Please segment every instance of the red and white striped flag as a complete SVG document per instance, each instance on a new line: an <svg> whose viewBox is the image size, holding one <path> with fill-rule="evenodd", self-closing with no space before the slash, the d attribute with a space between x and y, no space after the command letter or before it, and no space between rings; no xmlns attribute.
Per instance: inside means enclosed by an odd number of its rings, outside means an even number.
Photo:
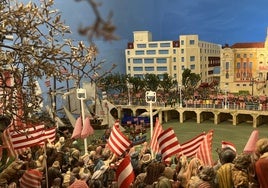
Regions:
<svg viewBox="0 0 268 188"><path fill-rule="evenodd" d="M130 186L133 181L134 181L135 177L135 176L132 165L131 164L130 156L128 155L126 155L126 156L121 162L118 167L116 171L116 178L118 183L118 187L121 188L131 187Z"/></svg>
<svg viewBox="0 0 268 188"><path fill-rule="evenodd" d="M55 141L56 137L56 127L52 127L48 129L45 129L45 133L44 138L45 141L49 140L49 142L53 143Z"/></svg>
<svg viewBox="0 0 268 188"><path fill-rule="evenodd" d="M90 118L88 117L86 117L84 123L85 121L85 126L84 124L81 132L81 138L84 138L82 139L89 137L87 136L92 135L94 134L94 130L90 123Z"/></svg>
<svg viewBox="0 0 268 188"><path fill-rule="evenodd" d="M62 66L60 69L61 74L65 74L63 75L68 74L68 69L66 67Z"/></svg>
<svg viewBox="0 0 268 188"><path fill-rule="evenodd" d="M45 129L43 124L35 126L33 126L18 130L14 130L10 132L11 139L13 146L14 150L16 150L37 145L43 142L45 138L44 136L45 134Z"/></svg>
<svg viewBox="0 0 268 188"><path fill-rule="evenodd" d="M161 152L163 161L166 161L167 158L171 156L180 152L180 145L173 129L171 128L169 128L165 130L158 136L158 140L159 148Z"/></svg>
<svg viewBox="0 0 268 188"><path fill-rule="evenodd" d="M11 124L8 128L5 129L3 135L2 134L3 138L4 145L8 147L9 152L9 156L15 157L19 154L23 153L26 149L32 146L38 145L45 141L45 132L44 125L38 125L29 127L21 127L21 129L19 129L15 130L13 126L15 125Z"/></svg>
<svg viewBox="0 0 268 188"><path fill-rule="evenodd" d="M3 145L7 147L8 148L8 152L10 157L15 157L17 156L17 152L14 150L10 136L10 133L11 127L9 127L5 129L2 135L2 137Z"/></svg>
<svg viewBox="0 0 268 188"><path fill-rule="evenodd" d="M158 137L163 131L162 125L159 123L159 119L157 117L156 119L155 126L153 132L152 138L150 144L151 149L153 152L158 153L159 151L159 146L157 140Z"/></svg>
<svg viewBox="0 0 268 188"><path fill-rule="evenodd" d="M51 83L50 78L46 78L45 83L46 87L51 87Z"/></svg>
<svg viewBox="0 0 268 188"><path fill-rule="evenodd" d="M223 141L221 142L222 146L221 147L222 149L229 148L236 152L236 148L234 144L228 141Z"/></svg>
<svg viewBox="0 0 268 188"><path fill-rule="evenodd" d="M210 130L205 136L202 143L201 144L198 150L196 155L198 159L199 158L202 162L203 161L204 164L208 166L213 166L212 151L212 145L213 135L214 131L212 130Z"/></svg>
<svg viewBox="0 0 268 188"><path fill-rule="evenodd" d="M182 144L181 145L181 150L180 155L183 155L189 158L195 156L197 151L203 140L205 135L205 133L201 133L201 134L186 142Z"/></svg>
<svg viewBox="0 0 268 188"><path fill-rule="evenodd" d="M119 125L119 121L117 120L114 125L112 129L107 143L111 151L117 155L117 156L121 156L129 147L131 145L131 141L120 131Z"/></svg>

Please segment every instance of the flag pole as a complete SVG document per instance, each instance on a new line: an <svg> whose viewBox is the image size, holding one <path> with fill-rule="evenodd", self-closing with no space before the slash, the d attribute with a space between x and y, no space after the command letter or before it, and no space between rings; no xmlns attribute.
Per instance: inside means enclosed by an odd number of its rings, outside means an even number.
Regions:
<svg viewBox="0 0 268 188"><path fill-rule="evenodd" d="M85 119L84 106L84 102L83 102L86 98L87 97L86 94L86 90L82 88L78 88L77 91L77 97L80 101L81 102L81 106L82 122L82 126L85 126ZM84 146L85 154L88 154L87 145L87 138L84 138Z"/></svg>
<svg viewBox="0 0 268 188"><path fill-rule="evenodd" d="M46 177L46 188L48 188L48 172L47 161L47 157L46 152L47 154L46 147L46 143L45 141L44 148L44 158L45 162L44 160L45 166L45 171L46 175L45 173Z"/></svg>
<svg viewBox="0 0 268 188"><path fill-rule="evenodd" d="M150 137L152 141L153 133L153 120L152 107L152 103L155 103L156 101L156 92L150 91L146 91L146 97L145 95L146 99L145 97L147 103L149 103L150 107ZM154 153L151 149L151 155L154 160Z"/></svg>

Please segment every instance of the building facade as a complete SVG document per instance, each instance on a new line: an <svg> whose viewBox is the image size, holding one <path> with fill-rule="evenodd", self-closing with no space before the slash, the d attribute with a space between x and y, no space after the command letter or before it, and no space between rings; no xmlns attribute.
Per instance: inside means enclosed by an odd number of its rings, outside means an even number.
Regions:
<svg viewBox="0 0 268 188"><path fill-rule="evenodd" d="M231 46L224 46L222 50L221 55L220 88L229 92L234 93L238 93L242 91L246 91L251 95L266 95L268 91L267 85L268 75L268 28L265 42L240 43L236 43Z"/></svg>
<svg viewBox="0 0 268 188"><path fill-rule="evenodd" d="M201 75L201 82L211 82L220 79L220 59L221 45L208 42L200 41L198 35L180 35L178 40L170 41L152 41L152 34L148 31L133 31L133 42L128 43L128 47L125 51L126 63L126 74L136 77L142 77L146 74L157 74L161 79L161 75L167 73L181 84L182 74L184 69L188 68L194 73Z"/></svg>

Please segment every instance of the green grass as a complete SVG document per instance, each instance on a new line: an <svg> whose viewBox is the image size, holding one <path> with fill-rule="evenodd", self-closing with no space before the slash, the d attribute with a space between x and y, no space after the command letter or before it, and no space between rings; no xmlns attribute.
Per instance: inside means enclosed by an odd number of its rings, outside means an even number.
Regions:
<svg viewBox="0 0 268 188"><path fill-rule="evenodd" d="M243 123L235 126L230 123L232 122L223 122L217 125L210 121L208 121L198 124L193 120L190 120L182 124L176 121L174 121L163 124L164 128L172 127L174 130L180 143L184 143L204 131L207 132L212 129L214 130L212 150L213 154L213 160L217 159L217 153L214 151L218 148L221 148L221 141L229 141L236 145L237 153L242 152L251 134L254 129L250 123ZM259 131L259 138L266 137L268 136L268 125L263 125L257 128Z"/></svg>
<svg viewBox="0 0 268 188"><path fill-rule="evenodd" d="M218 156L215 151L217 148L221 148L221 141L229 141L236 145L237 153L242 152L251 134L254 129L251 123L242 123L238 125L234 126L231 122L227 121L221 123L216 125L211 121L207 121L197 124L195 120L188 120L181 124L177 120L173 120L162 124L164 129L171 127L173 128L176 134L178 139L181 144L193 138L202 132L207 132L212 129L214 130L212 150L213 155L213 159L216 160ZM260 126L256 129L259 130L259 138L268 137L268 124ZM97 137L103 135L104 130L96 130L94 136ZM150 134L150 127L147 130L147 137L149 142Z"/></svg>

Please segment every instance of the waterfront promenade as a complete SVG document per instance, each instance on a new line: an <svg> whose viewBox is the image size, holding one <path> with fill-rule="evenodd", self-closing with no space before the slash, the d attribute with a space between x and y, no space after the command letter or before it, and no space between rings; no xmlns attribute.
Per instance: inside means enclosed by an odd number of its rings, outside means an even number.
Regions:
<svg viewBox="0 0 268 188"><path fill-rule="evenodd" d="M169 120L176 119L181 123L184 123L188 119L196 119L196 123L200 124L206 120L210 120L214 122L214 124L220 124L221 122L228 121L232 122L233 125L237 125L244 122L251 123L254 128L255 128L263 124L268 124L268 111L265 106L258 104L246 104L242 105L218 103L208 103L186 103L183 105L176 103L170 105L166 105L155 103L152 106L153 115L159 117L160 122L168 122ZM118 117L120 119L126 115L137 116L144 114L149 116L150 106L146 102L141 105L121 104L116 104Z"/></svg>

